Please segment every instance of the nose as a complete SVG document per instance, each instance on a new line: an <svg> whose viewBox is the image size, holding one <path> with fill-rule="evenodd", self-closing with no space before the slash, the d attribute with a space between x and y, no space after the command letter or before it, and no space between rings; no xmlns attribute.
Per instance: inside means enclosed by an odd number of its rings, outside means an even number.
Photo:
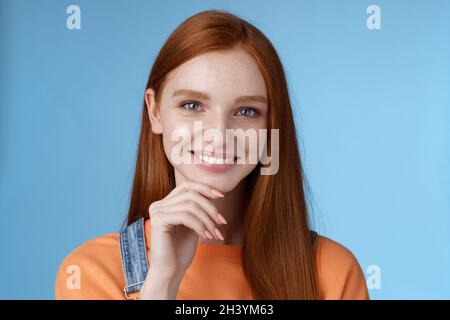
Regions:
<svg viewBox="0 0 450 320"><path fill-rule="evenodd" d="M207 123L207 127L209 128L213 128L222 132L223 131L224 132L231 124L230 118L226 111L221 108L218 107L214 109L214 112L211 112L209 116L206 121Z"/></svg>
<svg viewBox="0 0 450 320"><path fill-rule="evenodd" d="M204 133L203 132L204 140L202 140L206 143L215 145L217 149L225 149L226 145L227 134L226 129L232 129L232 125L230 117L226 113L219 110L219 111L212 112L209 116L204 119L203 123L203 127Z"/></svg>

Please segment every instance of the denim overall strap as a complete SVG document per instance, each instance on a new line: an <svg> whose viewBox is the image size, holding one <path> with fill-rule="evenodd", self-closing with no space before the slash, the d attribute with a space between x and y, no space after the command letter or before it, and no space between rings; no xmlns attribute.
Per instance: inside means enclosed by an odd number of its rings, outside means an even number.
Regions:
<svg viewBox="0 0 450 320"><path fill-rule="evenodd" d="M128 300L128 293L136 292L139 291L148 271L148 264L145 239L144 218L140 218L130 225L122 228L120 232L120 245L122 262L126 283L126 285L123 290Z"/></svg>

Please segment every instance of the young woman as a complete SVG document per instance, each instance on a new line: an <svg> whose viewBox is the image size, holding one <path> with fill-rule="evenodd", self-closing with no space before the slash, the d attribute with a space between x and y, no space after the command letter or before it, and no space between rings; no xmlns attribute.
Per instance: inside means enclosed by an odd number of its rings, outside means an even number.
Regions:
<svg viewBox="0 0 450 320"><path fill-rule="evenodd" d="M212 10L199 13L184 21L170 36L160 51L150 73L145 92L136 167L127 222L120 232L105 235L86 242L68 255L59 268L55 288L55 299L369 299L363 272L351 251L334 241L310 230L303 183L303 176L294 123L283 67L275 50L268 39L253 25L227 12ZM257 161L248 161L252 154L245 137L231 136L237 147L229 148L230 140L220 139L218 135L205 135L208 129L227 135L229 129L267 132L267 139L256 136L277 164L273 174L262 174L263 154L259 148ZM188 155L188 161L178 161L178 154ZM181 132L185 133L188 139L173 139ZM276 129L279 140L273 139Z"/></svg>

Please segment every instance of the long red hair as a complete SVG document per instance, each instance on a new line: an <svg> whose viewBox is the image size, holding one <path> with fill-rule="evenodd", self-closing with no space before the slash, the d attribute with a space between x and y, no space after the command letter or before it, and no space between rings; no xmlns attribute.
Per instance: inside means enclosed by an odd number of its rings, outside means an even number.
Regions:
<svg viewBox="0 0 450 320"><path fill-rule="evenodd" d="M239 46L252 55L258 64L266 83L268 99L268 129L279 129L279 169L276 175L259 175L259 164L248 177L249 196L244 211L244 239L242 245L242 261L245 274L255 299L317 299L319 295L316 272L314 249L310 240L308 211L305 196L303 174L292 111L283 67L274 47L261 31L246 21L230 13L218 10L207 10L199 13L185 20L169 37L161 49L151 69L146 88L154 88L157 104L167 74L185 62L198 55L213 50L224 50ZM168 160L163 149L162 136L152 133L147 108L144 100L143 105L141 129L137 154L137 159L128 215L128 225L141 217L149 217L148 209L151 203L165 197L175 186L174 169ZM270 135L268 141L268 150L270 153Z"/></svg>

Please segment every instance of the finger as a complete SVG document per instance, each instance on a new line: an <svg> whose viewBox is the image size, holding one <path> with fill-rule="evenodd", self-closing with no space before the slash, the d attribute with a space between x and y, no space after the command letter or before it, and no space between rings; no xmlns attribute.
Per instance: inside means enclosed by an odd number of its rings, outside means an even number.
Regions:
<svg viewBox="0 0 450 320"><path fill-rule="evenodd" d="M179 225L183 225L191 229L195 232L200 236L207 239L205 232L207 228L201 221L193 215L187 211L177 212L164 212L158 211L153 214L152 228L157 228L158 226L162 226L169 227Z"/></svg>
<svg viewBox="0 0 450 320"><path fill-rule="evenodd" d="M215 222L219 224L226 223L226 220L220 214L217 209L211 201L196 191L190 189L189 191L182 193L177 196L175 196L164 201L164 206L171 205L182 202L190 201L195 203L203 209Z"/></svg>
<svg viewBox="0 0 450 320"><path fill-rule="evenodd" d="M193 202L188 203L181 203L173 205L165 206L161 206L158 210L159 212L166 213L178 212L187 211L194 215L197 218L201 220L203 224L207 227L211 234L217 239L220 239L216 235L217 231L216 230L216 226L214 222L208 214L199 206Z"/></svg>
<svg viewBox="0 0 450 320"><path fill-rule="evenodd" d="M220 198L225 196L219 191L214 189L209 185L201 183L188 180L185 180L180 184L173 189L167 196L168 197L172 197L174 196L190 190L194 190L202 194L203 196L214 199Z"/></svg>

